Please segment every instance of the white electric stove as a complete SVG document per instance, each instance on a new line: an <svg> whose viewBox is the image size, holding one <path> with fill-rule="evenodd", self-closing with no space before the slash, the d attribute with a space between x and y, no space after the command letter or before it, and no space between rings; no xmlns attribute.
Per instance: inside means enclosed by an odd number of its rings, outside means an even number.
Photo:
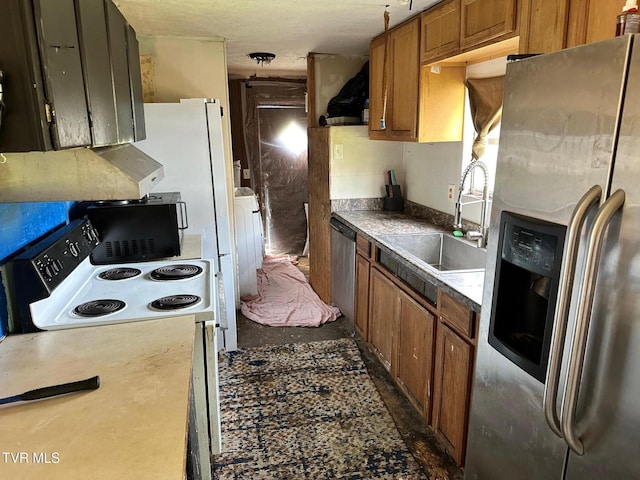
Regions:
<svg viewBox="0 0 640 480"><path fill-rule="evenodd" d="M195 314L197 322L214 320L214 295L215 285L209 260L139 262L104 266L93 266L87 257L73 272L49 297L30 304L31 315L34 326L42 330L72 328L164 318L185 314Z"/></svg>
<svg viewBox="0 0 640 480"><path fill-rule="evenodd" d="M90 254L100 242L97 232L88 220L77 220L52 233L8 262L4 274L10 313L9 334L15 334L133 322L187 315L194 315L196 324L194 344L193 379L193 390L189 437L191 463L197 463L204 479L210 479L210 454L221 453L218 384L216 324L220 323L219 313L222 307L218 290L221 283L210 260L203 259L185 260L180 259L162 260L110 265L94 265L90 263Z"/></svg>

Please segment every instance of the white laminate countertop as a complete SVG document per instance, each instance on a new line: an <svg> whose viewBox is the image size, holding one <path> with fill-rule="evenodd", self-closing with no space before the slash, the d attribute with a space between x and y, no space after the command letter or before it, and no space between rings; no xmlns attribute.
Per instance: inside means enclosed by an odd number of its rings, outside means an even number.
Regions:
<svg viewBox="0 0 640 480"><path fill-rule="evenodd" d="M155 479L181 480L184 476L190 385L195 323L193 315L167 319L8 336L0 344L0 398L18 394L36 388L79 380L99 375L101 384L97 390L78 392L36 401L0 405L0 479L93 479Z"/></svg>

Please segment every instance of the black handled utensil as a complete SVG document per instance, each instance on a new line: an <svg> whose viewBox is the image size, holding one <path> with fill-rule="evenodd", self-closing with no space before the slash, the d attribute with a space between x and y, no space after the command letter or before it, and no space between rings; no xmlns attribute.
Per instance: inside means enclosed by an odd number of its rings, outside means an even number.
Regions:
<svg viewBox="0 0 640 480"><path fill-rule="evenodd" d="M90 378L83 380L62 384L35 389L16 395L0 399L0 404L5 404L14 402L36 400L84 390L93 390L99 388L100 384L100 379L98 375Z"/></svg>

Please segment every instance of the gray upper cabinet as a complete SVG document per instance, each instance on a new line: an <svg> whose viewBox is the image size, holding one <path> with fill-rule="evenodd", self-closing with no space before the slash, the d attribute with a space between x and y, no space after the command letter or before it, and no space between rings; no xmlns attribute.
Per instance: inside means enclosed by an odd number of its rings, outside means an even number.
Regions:
<svg viewBox="0 0 640 480"><path fill-rule="evenodd" d="M139 44L134 30L129 24L127 27L127 40L130 87L132 102L133 114L134 140L137 142L146 139L144 112L143 93L142 87L139 48Z"/></svg>
<svg viewBox="0 0 640 480"><path fill-rule="evenodd" d="M104 146L118 143L116 108L113 95L113 89L109 51L109 41L107 29L106 13L104 0L75 0L78 7L78 30L83 41L81 45L84 70L85 85L87 94L87 106L92 120L91 125L92 138L94 146Z"/></svg>
<svg viewBox="0 0 640 480"><path fill-rule="evenodd" d="M126 35L126 21L117 8L111 1L106 1L107 21L109 36L109 43L111 64L111 68L116 105L118 141L122 143L134 141L133 124L133 114L130 90L128 58Z"/></svg>
<svg viewBox="0 0 640 480"><path fill-rule="evenodd" d="M84 86L79 44L77 32L74 0L59 0L55 2L48 0L34 0L35 16L41 20L36 25L47 97L50 103L52 120L51 125L54 148L58 149L82 146L90 144L91 140L88 115L84 93ZM10 96L9 90L5 95Z"/></svg>
<svg viewBox="0 0 640 480"><path fill-rule="evenodd" d="M0 69L4 74L4 93L6 108L0 131L0 152L44 151L85 146L96 147L126 143L145 138L138 46L134 31L111 0L5 0L0 18Z"/></svg>

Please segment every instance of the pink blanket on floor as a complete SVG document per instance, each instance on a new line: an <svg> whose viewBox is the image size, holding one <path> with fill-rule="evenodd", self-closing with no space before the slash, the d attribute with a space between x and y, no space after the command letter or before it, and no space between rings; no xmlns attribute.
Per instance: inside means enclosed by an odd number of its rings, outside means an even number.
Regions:
<svg viewBox="0 0 640 480"><path fill-rule="evenodd" d="M248 318L258 323L271 326L297 326L316 327L327 322L333 321L341 314L338 308L324 303L313 290L300 270L293 265L289 256L266 256L263 261L262 268L258 270L258 295L251 298L243 298L241 302L241 312Z"/></svg>

